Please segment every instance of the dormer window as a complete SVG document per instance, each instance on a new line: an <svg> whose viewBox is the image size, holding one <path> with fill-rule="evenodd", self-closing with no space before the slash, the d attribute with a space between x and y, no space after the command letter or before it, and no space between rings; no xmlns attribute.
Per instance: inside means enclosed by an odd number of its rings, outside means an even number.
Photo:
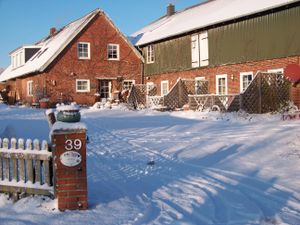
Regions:
<svg viewBox="0 0 300 225"><path fill-rule="evenodd" d="M24 65L25 63L25 56L23 48L22 50L16 52L11 55L11 64L13 69L19 68L19 67Z"/></svg>
<svg viewBox="0 0 300 225"><path fill-rule="evenodd" d="M38 52L41 47L39 46L31 46L27 45L19 48L10 53L11 59L11 64L13 70L22 66L33 56Z"/></svg>

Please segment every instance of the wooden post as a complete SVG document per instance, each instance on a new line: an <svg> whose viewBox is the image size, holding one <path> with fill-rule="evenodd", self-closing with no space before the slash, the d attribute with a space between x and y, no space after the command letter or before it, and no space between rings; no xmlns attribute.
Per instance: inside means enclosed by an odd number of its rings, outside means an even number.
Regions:
<svg viewBox="0 0 300 225"><path fill-rule="evenodd" d="M10 159L12 160L12 180L17 181L18 174L17 171L18 167L17 166L17 159L15 158ZM11 149L15 149L13 150L17 149L17 140L14 138L12 138L11 141Z"/></svg>
<svg viewBox="0 0 300 225"><path fill-rule="evenodd" d="M72 123L56 122L52 128L52 142L54 157L54 185L55 195L58 200L58 208L62 211L66 210L87 209L88 200L87 199L87 180L86 157L86 126L82 123Z"/></svg>
<svg viewBox="0 0 300 225"><path fill-rule="evenodd" d="M33 166L33 160L29 159L27 160L26 160L27 176L27 182L29 182L33 183L34 181ZM26 144L26 151L31 151L32 149L32 141L31 139L27 139Z"/></svg>
<svg viewBox="0 0 300 225"><path fill-rule="evenodd" d="M240 94L239 97L239 110L243 110L243 94Z"/></svg>
<svg viewBox="0 0 300 225"><path fill-rule="evenodd" d="M10 180L10 175L9 177L10 171L9 173L10 168L9 163L10 165L10 160L8 158L4 158L4 177L6 180ZM9 139L5 138L3 140L3 148L8 150L9 148Z"/></svg>
<svg viewBox="0 0 300 225"><path fill-rule="evenodd" d="M19 179L20 181L25 183L25 160L23 159L19 159ZM19 139L18 142L18 149L25 150L25 144L24 139Z"/></svg>
<svg viewBox="0 0 300 225"><path fill-rule="evenodd" d="M3 160L1 156L0 158L0 181L4 179L3 176ZM0 137L0 150L2 147L2 140Z"/></svg>
<svg viewBox="0 0 300 225"><path fill-rule="evenodd" d="M259 76L258 83L258 87L259 97L259 101L258 105L259 103L258 108L259 114L263 113L262 112L262 100L261 87L262 89L261 85L262 87L261 78L261 73L257 75Z"/></svg>
<svg viewBox="0 0 300 225"><path fill-rule="evenodd" d="M41 160L35 160L35 164L34 173L35 181L33 182L40 184L41 184ZM39 140L35 139L33 142L35 152L36 151L40 151L40 144Z"/></svg>
<svg viewBox="0 0 300 225"><path fill-rule="evenodd" d="M51 109L47 109L49 110L46 110L47 120L48 118L48 124L50 128L51 128L56 121L56 120L54 112L56 110Z"/></svg>

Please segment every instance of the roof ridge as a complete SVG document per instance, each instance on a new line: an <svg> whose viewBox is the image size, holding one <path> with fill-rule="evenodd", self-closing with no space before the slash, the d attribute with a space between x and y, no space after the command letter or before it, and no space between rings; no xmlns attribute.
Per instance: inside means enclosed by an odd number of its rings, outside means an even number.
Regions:
<svg viewBox="0 0 300 225"><path fill-rule="evenodd" d="M166 16L166 15L143 27L131 34L135 41L135 45L140 46L175 36L201 29L205 29L210 26L223 23L227 21L232 21L241 18L245 18L251 15L257 15L262 12L270 12L274 9L283 10L288 6L293 7L300 2L300 0L270 0L266 1L256 0L206 0L200 3L175 12L172 16Z"/></svg>
<svg viewBox="0 0 300 225"><path fill-rule="evenodd" d="M36 45L37 45L43 42L44 42L52 37L56 36L59 33L67 27L76 22L80 20L89 15L91 15L97 12L97 13L102 12L104 11L99 8L98 8L94 9L94 10L90 12L85 14L85 15L80 17L80 18L73 20L67 24L63 26L56 30L54 34L49 34L38 41L33 44Z"/></svg>

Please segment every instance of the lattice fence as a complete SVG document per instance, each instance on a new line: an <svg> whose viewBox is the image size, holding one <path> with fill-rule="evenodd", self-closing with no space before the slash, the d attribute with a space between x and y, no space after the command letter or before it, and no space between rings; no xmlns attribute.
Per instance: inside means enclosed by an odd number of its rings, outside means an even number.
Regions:
<svg viewBox="0 0 300 225"><path fill-rule="evenodd" d="M157 92L157 89L155 85L154 85L150 87L145 84L136 84L138 85L133 85L130 90L127 101L129 107L134 109L143 108L147 106L148 104L147 96L155 96Z"/></svg>
<svg viewBox="0 0 300 225"><path fill-rule="evenodd" d="M147 107L150 108L155 108L153 109L157 108L155 109L162 107L164 107L164 97L162 96L148 96L147 101Z"/></svg>
<svg viewBox="0 0 300 225"><path fill-rule="evenodd" d="M203 80L203 81L197 83L197 87L195 84L195 80L191 79L179 79L168 94L164 97L164 106L165 106L170 109L182 108L184 104L188 104L189 100L189 95L193 95L196 93L205 93L205 95L208 91L208 81Z"/></svg>
<svg viewBox="0 0 300 225"><path fill-rule="evenodd" d="M15 138L10 139L4 138L2 142L0 138L0 191L8 193L20 193L37 194L53 196L52 175L52 152L49 152L47 141L42 142L41 147L39 141L28 139L25 144L24 138L17 141Z"/></svg>
<svg viewBox="0 0 300 225"><path fill-rule="evenodd" d="M247 88L242 94L220 95L189 95L189 105L190 109L194 110L217 109L221 111L237 111L241 109L249 113L264 113L276 111L287 104L290 99L290 92L291 84L282 74L276 73L267 73L259 72Z"/></svg>
<svg viewBox="0 0 300 225"><path fill-rule="evenodd" d="M239 110L240 102L240 95L236 94L228 95L219 95L207 94L205 95L190 95L189 98L189 106L191 110L201 111L206 110L231 111L235 111Z"/></svg>
<svg viewBox="0 0 300 225"><path fill-rule="evenodd" d="M279 110L283 106L287 105L290 99L290 94L291 84L282 74L278 73L267 73L259 72L255 77L248 87L241 95L241 109L242 109L249 113L264 113L271 112Z"/></svg>

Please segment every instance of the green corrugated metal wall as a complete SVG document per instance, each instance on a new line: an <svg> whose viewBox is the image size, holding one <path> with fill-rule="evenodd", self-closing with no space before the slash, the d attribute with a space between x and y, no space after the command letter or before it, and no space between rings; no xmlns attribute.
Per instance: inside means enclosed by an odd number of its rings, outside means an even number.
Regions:
<svg viewBox="0 0 300 225"><path fill-rule="evenodd" d="M209 67L227 64L240 63L250 61L256 61L265 59L280 58L296 55L300 55L300 6L262 16L222 26L208 30L209 52ZM191 69L191 36L187 35L182 37L155 44L155 63L151 64L145 64L145 75L157 74L161 73L184 70ZM145 53L146 48L143 48L143 52Z"/></svg>
<svg viewBox="0 0 300 225"><path fill-rule="evenodd" d="M151 64L145 64L145 75L167 72L190 69L191 65L191 40L189 35L182 37L167 41L161 43L155 44L154 48L155 54L155 62ZM144 56L146 60L146 48L143 48Z"/></svg>
<svg viewBox="0 0 300 225"><path fill-rule="evenodd" d="M215 66L225 64L229 64L250 61L256 61L265 59L280 58L300 54L300 7L298 7L263 16L258 17L217 28L208 31L209 43L210 66Z"/></svg>

